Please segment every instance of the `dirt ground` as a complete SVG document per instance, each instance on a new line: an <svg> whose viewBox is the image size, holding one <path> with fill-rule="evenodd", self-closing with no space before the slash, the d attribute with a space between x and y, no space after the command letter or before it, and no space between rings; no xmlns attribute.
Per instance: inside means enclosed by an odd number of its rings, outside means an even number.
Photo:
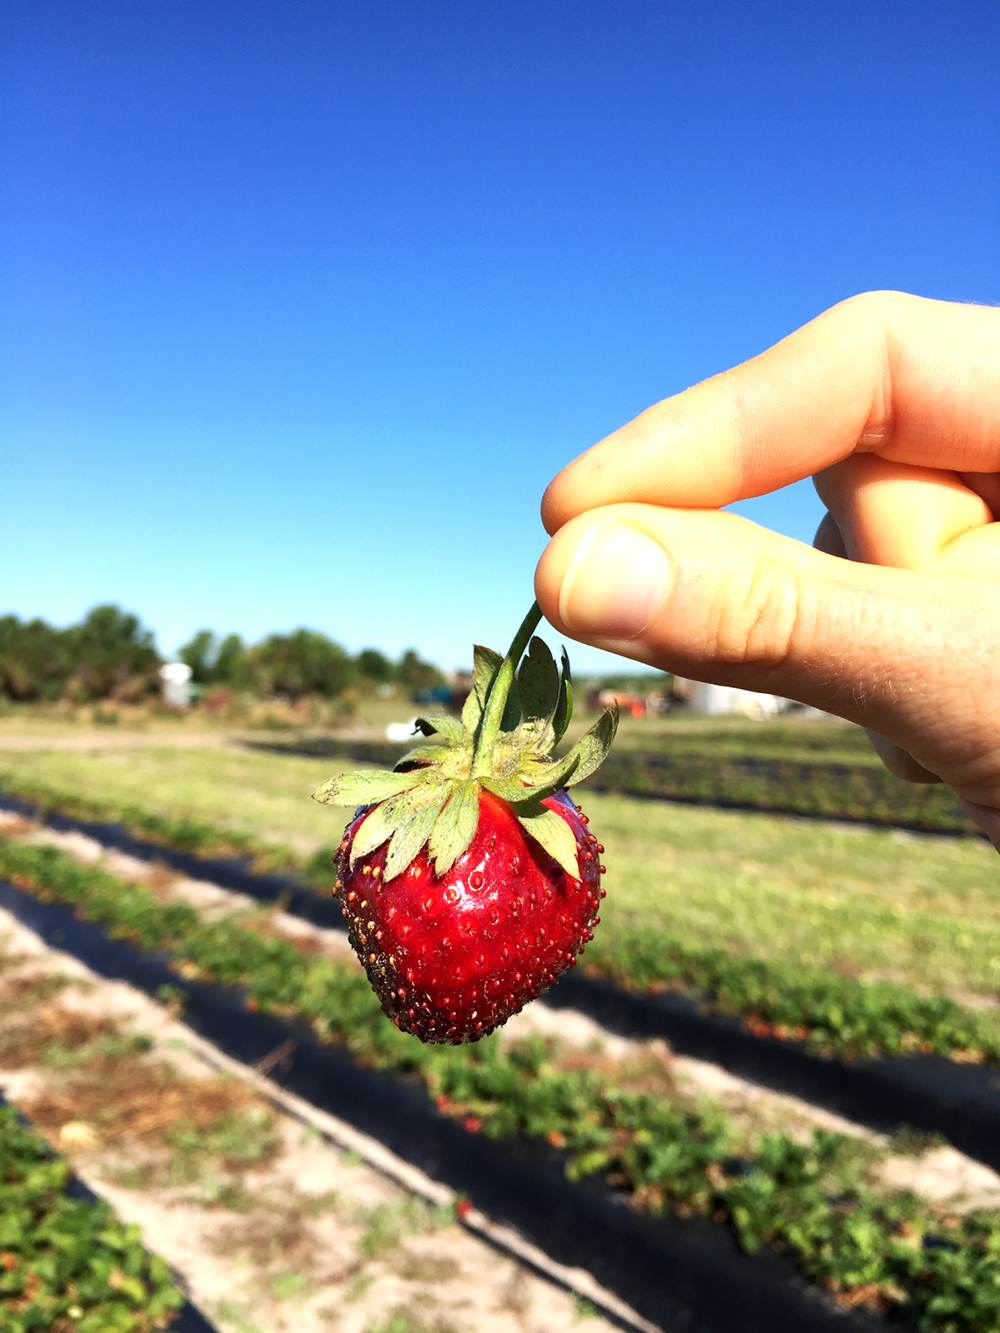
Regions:
<svg viewBox="0 0 1000 1333"><path fill-rule="evenodd" d="M69 1157L78 1173L127 1220L140 1224L145 1242L172 1264L192 1298L223 1329L238 1333L558 1333L613 1328L587 1301L546 1281L456 1224L453 1208L431 1205L273 1105L202 1057L197 1039L164 1008L123 984L97 978L75 960L51 950L6 912L0 912L0 1089Z"/></svg>

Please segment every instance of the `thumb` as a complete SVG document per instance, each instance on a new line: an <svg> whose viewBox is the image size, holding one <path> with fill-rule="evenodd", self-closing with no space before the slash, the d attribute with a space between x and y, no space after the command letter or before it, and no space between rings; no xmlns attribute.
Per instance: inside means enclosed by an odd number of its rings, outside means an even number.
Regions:
<svg viewBox="0 0 1000 1333"><path fill-rule="evenodd" d="M569 521L556 533L542 557L535 577L538 601L550 623L573 638L683 676L782 695L829 711L873 729L910 752L918 763L976 800L1000 794L1000 711L991 707L1000 641L990 584L846 561L778 535L731 513L625 504L592 510Z"/></svg>

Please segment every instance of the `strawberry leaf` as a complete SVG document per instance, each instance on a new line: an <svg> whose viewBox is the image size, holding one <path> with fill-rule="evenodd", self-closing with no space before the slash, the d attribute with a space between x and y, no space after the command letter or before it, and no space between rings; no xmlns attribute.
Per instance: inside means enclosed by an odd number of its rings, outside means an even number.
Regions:
<svg viewBox="0 0 1000 1333"><path fill-rule="evenodd" d="M465 730L472 735L478 730L490 687L503 661L499 653L480 645L475 645L472 688L463 708L461 721Z"/></svg>
<svg viewBox="0 0 1000 1333"><path fill-rule="evenodd" d="M439 764L446 752L446 747L435 744L431 745L419 746L409 751L400 758L395 766L394 771L400 771L406 766L417 764L427 765L432 764Z"/></svg>
<svg viewBox="0 0 1000 1333"><path fill-rule="evenodd" d="M351 870L359 858L367 855L386 842L404 822L408 815L411 805L410 793L402 793L374 807L364 820L357 832L351 846L350 864Z"/></svg>
<svg viewBox="0 0 1000 1333"><path fill-rule="evenodd" d="M455 745L460 744L464 737L464 728L460 719L451 716L444 715L415 719L415 727L426 736L437 734L441 735L448 744Z"/></svg>
<svg viewBox="0 0 1000 1333"><path fill-rule="evenodd" d="M534 637L518 672L517 685L525 722L523 732L536 740L548 731L550 721L558 702L560 685L559 672L548 646L539 637Z"/></svg>
<svg viewBox="0 0 1000 1333"><path fill-rule="evenodd" d="M534 799L532 795L522 783L515 778L506 778L492 775L488 775L479 779L481 785L502 800L513 805Z"/></svg>
<svg viewBox="0 0 1000 1333"><path fill-rule="evenodd" d="M568 654L564 647L561 654L562 664L560 678L558 699L552 721L554 736L554 744L558 744L565 732L571 719L573 710L573 693Z"/></svg>
<svg viewBox="0 0 1000 1333"><path fill-rule="evenodd" d="M515 805L527 802L537 803L554 794L568 783L569 776L573 774L580 760L580 755L571 752L557 763L540 765L533 771L521 769L520 780L487 776L481 780L484 786L505 801Z"/></svg>
<svg viewBox="0 0 1000 1333"><path fill-rule="evenodd" d="M605 711L597 721L571 749L567 754L567 758L575 755L579 762L565 782L565 786L574 786L595 771L603 762L609 752L617 730L619 718L619 710L616 702L612 707Z"/></svg>
<svg viewBox="0 0 1000 1333"><path fill-rule="evenodd" d="M538 842L547 853L555 859L569 875L578 879L580 874L576 840L570 827L556 812L540 805L534 805L517 812L518 820L527 833Z"/></svg>
<svg viewBox="0 0 1000 1333"><path fill-rule="evenodd" d="M435 873L439 876L447 872L455 862L469 847L475 834L479 817L479 791L476 782L467 780L453 783L450 799L439 815L429 838L428 852L435 865Z"/></svg>
<svg viewBox="0 0 1000 1333"><path fill-rule="evenodd" d="M414 770L404 773L399 773L373 769L340 774L320 785L313 794L313 799L326 804L354 806L373 804L410 789L425 779L423 770Z"/></svg>
<svg viewBox="0 0 1000 1333"><path fill-rule="evenodd" d="M392 834L383 874L383 882L388 882L407 869L428 840L448 796L448 784L438 783L426 792L408 793L409 807L403 819Z"/></svg>
<svg viewBox="0 0 1000 1333"><path fill-rule="evenodd" d="M522 713L521 704L516 680L513 680L509 689L500 723L500 732L509 734L515 731L521 721Z"/></svg>

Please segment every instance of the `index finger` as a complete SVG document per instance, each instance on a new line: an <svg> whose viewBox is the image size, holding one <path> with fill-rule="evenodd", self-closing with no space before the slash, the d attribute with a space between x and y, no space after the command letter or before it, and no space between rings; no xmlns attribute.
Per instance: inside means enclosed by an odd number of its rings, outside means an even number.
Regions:
<svg viewBox="0 0 1000 1333"><path fill-rule="evenodd" d="M894 462L965 472L1000 471L1000 311L989 307L956 304L892 292L877 292L855 297L835 306L754 359L657 404L577 458L548 487L541 507L544 524L551 534L574 516L596 507L624 502L698 508L717 507L767 492L816 473L855 452L875 453Z"/></svg>

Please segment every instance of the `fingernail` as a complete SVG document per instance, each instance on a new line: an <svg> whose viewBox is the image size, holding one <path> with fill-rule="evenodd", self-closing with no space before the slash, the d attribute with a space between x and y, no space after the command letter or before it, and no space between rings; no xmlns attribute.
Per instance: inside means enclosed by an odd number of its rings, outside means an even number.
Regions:
<svg viewBox="0 0 1000 1333"><path fill-rule="evenodd" d="M670 561L664 549L644 533L634 528L614 523L604 523L589 529L582 537L571 559L562 583L559 601L559 615L568 630L606 638L628 639L639 635L652 618L669 590L671 579Z"/></svg>

